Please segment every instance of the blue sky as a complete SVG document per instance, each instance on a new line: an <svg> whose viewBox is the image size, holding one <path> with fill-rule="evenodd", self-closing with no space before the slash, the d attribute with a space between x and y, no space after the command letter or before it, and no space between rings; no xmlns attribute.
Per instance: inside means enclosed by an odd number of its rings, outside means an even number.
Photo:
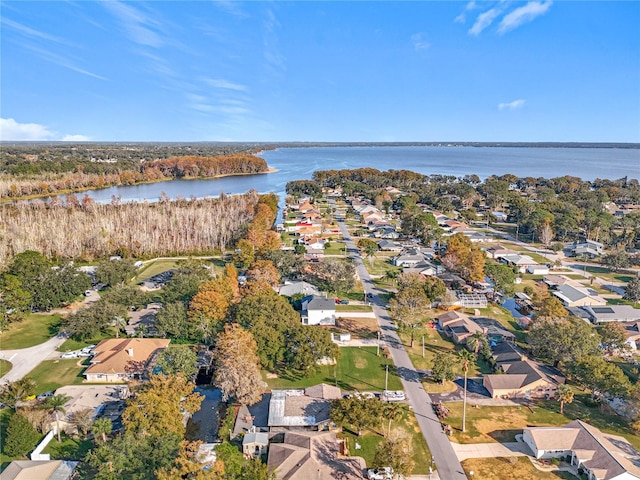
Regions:
<svg viewBox="0 0 640 480"><path fill-rule="evenodd" d="M640 2L538 0L525 2L370 2L297 2L168 1L132 2L78 1L1 1L1 72L0 135L3 140L178 141L551 141L640 142Z"/></svg>

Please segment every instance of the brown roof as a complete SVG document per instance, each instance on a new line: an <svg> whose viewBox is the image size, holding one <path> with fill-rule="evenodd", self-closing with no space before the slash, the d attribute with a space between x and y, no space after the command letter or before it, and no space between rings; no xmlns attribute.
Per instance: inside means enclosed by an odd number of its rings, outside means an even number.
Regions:
<svg viewBox="0 0 640 480"><path fill-rule="evenodd" d="M63 465L62 460L42 461L12 461L0 475L0 480L49 480L59 467ZM67 469L70 474L73 469Z"/></svg>
<svg viewBox="0 0 640 480"><path fill-rule="evenodd" d="M166 348L171 343L169 339L135 338L131 339L109 339L101 341L94 349L95 354L91 361L92 365L85 370L84 374L107 374L137 372L143 371L146 364L153 353L160 349Z"/></svg>
<svg viewBox="0 0 640 480"><path fill-rule="evenodd" d="M540 380L544 380L551 384L564 383L565 379L554 372L548 372L549 368L528 359L518 361L501 363L500 365L505 373L501 374L490 374L484 376L484 382L486 387L491 391L508 389L515 390L519 390Z"/></svg>
<svg viewBox="0 0 640 480"><path fill-rule="evenodd" d="M342 398L342 393L340 388L326 384L322 383L317 385L312 386L305 389L305 395L310 397L324 399L338 399Z"/></svg>
<svg viewBox="0 0 640 480"><path fill-rule="evenodd" d="M311 480L322 480L336 478L347 480L363 478L362 473L365 467L365 461L359 457L345 457L339 456L339 445L334 432L285 432L284 443L270 443L267 465L276 469L276 476L278 480L300 479Z"/></svg>
<svg viewBox="0 0 640 480"><path fill-rule="evenodd" d="M443 314L437 317L440 324L441 324L442 328L450 323L464 319L470 318L466 315L457 311L453 310Z"/></svg>

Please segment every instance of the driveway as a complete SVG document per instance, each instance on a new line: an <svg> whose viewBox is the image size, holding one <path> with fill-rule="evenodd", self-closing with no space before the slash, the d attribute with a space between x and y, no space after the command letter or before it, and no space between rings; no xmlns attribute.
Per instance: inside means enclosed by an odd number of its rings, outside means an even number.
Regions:
<svg viewBox="0 0 640 480"><path fill-rule="evenodd" d="M59 333L54 337L43 343L35 346L22 349L10 350L0 350L0 358L10 361L13 365L12 369L0 379L0 383L13 382L22 378L30 372L39 364L44 360L54 355L55 350L66 341L68 337L63 333Z"/></svg>
<svg viewBox="0 0 640 480"><path fill-rule="evenodd" d="M382 338L388 347L407 396L407 401L413 410L424 437L433 456L440 480L467 480L462 468L447 436L443 431L439 420L433 411L431 399L424 390L420 381L422 374L415 369L404 347L386 310L383 306L378 296L381 292L375 287L359 255L356 246L349 233L342 217L337 217L339 226L345 240L349 256L353 261L358 276L362 281L365 293L371 293L373 310L377 317L380 328L383 333ZM335 202L331 201L332 207L335 207Z"/></svg>
<svg viewBox="0 0 640 480"><path fill-rule="evenodd" d="M459 461L462 461L471 458L492 458L503 457L528 456L532 453L525 443L521 442L493 443L467 444L459 444L451 441L451 445Z"/></svg>

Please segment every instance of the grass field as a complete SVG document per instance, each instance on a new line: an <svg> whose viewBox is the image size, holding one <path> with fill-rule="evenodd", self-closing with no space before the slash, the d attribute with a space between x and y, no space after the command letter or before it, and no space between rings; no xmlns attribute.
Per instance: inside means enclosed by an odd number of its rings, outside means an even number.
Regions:
<svg viewBox="0 0 640 480"><path fill-rule="evenodd" d="M453 439L460 443L506 442L515 440L515 436L521 433L523 428L527 426L555 426L564 425L576 419L580 419L595 426L605 432L623 436L638 449L640 445L640 437L631 430L618 415L604 407L589 407L585 402L590 395L584 393L576 392L573 403L565 405L563 416L559 412L559 402L552 400L539 400L531 404L532 411L525 406L510 406L506 407L482 406L475 408L472 402L467 403L467 432L461 433L462 402L452 402L446 404L451 410L451 416L444 421L453 427Z"/></svg>
<svg viewBox="0 0 640 480"><path fill-rule="evenodd" d="M336 366L319 366L316 373L309 377L281 375L277 378L266 378L266 372L263 372L263 377L270 387L275 389L304 388L321 383L336 385L343 390L378 391L384 390L385 384L385 367L389 364L388 389L393 390L402 389L401 381L395 373L395 369L392 360L376 356L376 347L346 347L340 349L340 356Z"/></svg>
<svg viewBox="0 0 640 480"><path fill-rule="evenodd" d="M87 359L61 359L59 360L48 360L41 363L31 372L27 375L35 380L37 385L36 390L37 394L47 391L56 389L62 386L69 385L77 385L83 383L84 377L80 375L88 365Z"/></svg>
<svg viewBox="0 0 640 480"><path fill-rule="evenodd" d="M179 261L180 260L157 260L147 264L140 269L137 273L137 275L133 278L132 283L136 283L141 281L144 279L154 276L158 274L172 269L176 267Z"/></svg>
<svg viewBox="0 0 640 480"><path fill-rule="evenodd" d="M4 350L19 349L30 347L45 342L54 336L58 331L61 316L57 315L37 314L33 313L27 315L22 321L10 324L9 328L0 335L0 348Z"/></svg>
<svg viewBox="0 0 640 480"><path fill-rule="evenodd" d="M620 272L615 272L605 267L593 266L587 266L586 271L594 275L607 280L612 281L624 282L628 282L635 277L631 274Z"/></svg>
<svg viewBox="0 0 640 480"><path fill-rule="evenodd" d="M324 253L327 255L344 255L345 253L345 243L343 242L335 241L331 241L329 245L329 247L325 248Z"/></svg>
<svg viewBox="0 0 640 480"><path fill-rule="evenodd" d="M6 360L2 359L0 359L0 377L4 376L6 374L11 370L13 366L12 363Z"/></svg>
<svg viewBox="0 0 640 480"><path fill-rule="evenodd" d="M472 478L486 480L556 480L560 479L573 480L578 478L568 472L544 472L539 470L534 467L529 459L525 457L514 457L512 458L495 458L469 459L461 462L467 478ZM473 471L473 475L469 474Z"/></svg>
<svg viewBox="0 0 640 480"><path fill-rule="evenodd" d="M412 456L415 463L413 474L428 474L429 462L431 458L431 454L426 443L413 413L408 410L399 421L391 423L391 430L403 430L409 434L412 438ZM385 425L381 425L366 431L359 437L346 430L339 436L349 438L348 443L350 454L360 456L365 459L368 467L372 466L375 453L376 446L385 439L381 432L388 429L388 425L385 420ZM356 442L362 447L356 450L355 446Z"/></svg>
<svg viewBox="0 0 640 480"><path fill-rule="evenodd" d="M92 446L92 442L89 440L78 440L68 437L63 434L61 443L58 443L56 438L52 439L43 452L45 454L50 454L52 460L83 460Z"/></svg>

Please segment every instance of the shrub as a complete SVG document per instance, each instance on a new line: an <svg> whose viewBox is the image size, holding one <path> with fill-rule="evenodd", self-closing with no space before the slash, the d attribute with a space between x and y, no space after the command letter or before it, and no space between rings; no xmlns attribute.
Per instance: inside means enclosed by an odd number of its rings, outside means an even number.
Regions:
<svg viewBox="0 0 640 480"><path fill-rule="evenodd" d="M20 414L14 414L10 420L6 432L6 439L4 447L4 453L9 456L14 457L24 456L35 448L41 435L36 431L27 418Z"/></svg>

